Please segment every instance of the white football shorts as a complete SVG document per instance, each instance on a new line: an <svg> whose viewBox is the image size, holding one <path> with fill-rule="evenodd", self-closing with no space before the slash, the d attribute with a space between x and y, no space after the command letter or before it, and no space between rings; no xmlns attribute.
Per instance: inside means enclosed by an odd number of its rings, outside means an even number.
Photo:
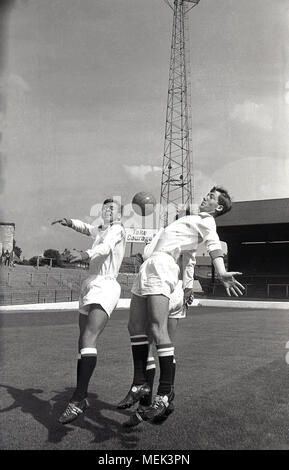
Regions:
<svg viewBox="0 0 289 470"><path fill-rule="evenodd" d="M109 317L113 311L116 307L119 299L120 298L121 288L118 282L114 279L105 278L98 276L91 276L86 279L82 283L80 295L79 300L79 312L87 315L89 312L89 306L92 304L99 304L104 309Z"/></svg>
<svg viewBox="0 0 289 470"><path fill-rule="evenodd" d="M163 295L169 298L174 290L178 282L179 271L179 267L172 256L170 254L163 252L154 252L141 266L138 275L137 275L131 290L133 294L140 296L155 295Z"/></svg>
<svg viewBox="0 0 289 470"><path fill-rule="evenodd" d="M184 308L184 293L181 280L179 280L175 289L172 293L170 297L169 308L169 318L175 319L179 319L187 317L186 316L186 308Z"/></svg>

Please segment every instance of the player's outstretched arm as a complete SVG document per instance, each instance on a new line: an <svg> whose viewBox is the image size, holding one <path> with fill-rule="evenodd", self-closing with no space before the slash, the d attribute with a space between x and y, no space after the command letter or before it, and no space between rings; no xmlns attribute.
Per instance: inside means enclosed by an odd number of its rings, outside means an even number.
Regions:
<svg viewBox="0 0 289 470"><path fill-rule="evenodd" d="M228 295L231 296L231 293L232 294L237 297L238 296L242 296L244 292L245 288L242 284L235 279L236 274L237 275L241 275L243 273L239 272L227 272L225 268L224 262L222 257L218 257L213 260L213 263L216 270L218 276L225 288Z"/></svg>
<svg viewBox="0 0 289 470"><path fill-rule="evenodd" d="M51 225L53 225L58 223L64 226L71 227L72 227L72 223L71 219L65 218L57 220L56 220L51 223Z"/></svg>

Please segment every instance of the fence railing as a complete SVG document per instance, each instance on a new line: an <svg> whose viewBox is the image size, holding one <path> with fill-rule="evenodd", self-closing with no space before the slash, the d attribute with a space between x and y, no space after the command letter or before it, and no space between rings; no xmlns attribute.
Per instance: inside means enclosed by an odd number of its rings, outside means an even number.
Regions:
<svg viewBox="0 0 289 470"><path fill-rule="evenodd" d="M273 283L268 283L267 288L267 295L269 298L272 292L272 288L273 290L273 292L280 288L285 294L286 298L288 298L289 294L289 284Z"/></svg>
<svg viewBox="0 0 289 470"><path fill-rule="evenodd" d="M79 294L77 291L71 290L55 290L45 291L38 289L39 290L19 291L14 291L2 293L0 295L0 305L11 305L31 303L49 303L58 302L73 301L78 300Z"/></svg>
<svg viewBox="0 0 289 470"><path fill-rule="evenodd" d="M6 273L1 273L0 282L0 287L16 287L20 282L23 286L32 287L48 286L55 287L57 286L62 287L67 286L69 283L80 286L83 281L87 276L80 275L71 277L63 275L62 273L54 273L49 272L45 273L36 272L38 273L20 273L16 271L15 272L11 271Z"/></svg>
<svg viewBox="0 0 289 470"><path fill-rule="evenodd" d="M54 288L59 287L67 287L73 289L73 285L74 286L80 287L84 279L86 279L88 275L87 272L84 274L80 273L79 275L70 275L65 273L41 272L33 272L21 273L12 270L7 272L1 272L0 277L0 289L6 287L18 287L20 283L23 288L28 287L40 287L42 286ZM130 277L135 275L135 273L128 270L125 270L119 273L119 277L123 278L126 276Z"/></svg>
<svg viewBox="0 0 289 470"><path fill-rule="evenodd" d="M47 303L71 301L78 300L81 284L84 279L79 279L79 282L75 282L68 286L59 277L59 286L49 287L51 281L44 276L42 284L35 286L28 284L27 288L16 288L6 283L0 287L0 305L10 305L32 303ZM132 284L135 276L130 273L119 273L118 280L122 288L121 297L130 297Z"/></svg>
<svg viewBox="0 0 289 470"><path fill-rule="evenodd" d="M245 298L246 297L278 298L280 299L289 297L289 283L270 283L262 285L258 284L248 283L242 283L245 289L243 294ZM214 283L211 288L211 295L220 295L220 289L224 289L220 283Z"/></svg>
<svg viewBox="0 0 289 470"><path fill-rule="evenodd" d="M0 283L0 305L9 305L31 303L46 303L72 301L78 300L81 283L86 276L80 276L72 278L63 277L62 273L57 273L53 274L47 273L27 273L28 279L27 287L17 288L11 284L11 273L7 273L6 279L1 278ZM243 283L245 288L244 297L248 297L253 298L257 297L268 298L289 298L289 283L270 283L259 286L249 283ZM121 294L122 298L131 298L131 288L136 274L121 272L118 277L118 281L122 287ZM209 296L226 296L224 289L218 282L211 287L211 292L208 292Z"/></svg>
<svg viewBox="0 0 289 470"><path fill-rule="evenodd" d="M79 300L79 291L75 290L51 290L47 291L40 289L36 290L24 291L15 291L0 293L0 305L14 305L44 303L70 302ZM127 286L123 285L121 293L121 298L131 298L131 286Z"/></svg>

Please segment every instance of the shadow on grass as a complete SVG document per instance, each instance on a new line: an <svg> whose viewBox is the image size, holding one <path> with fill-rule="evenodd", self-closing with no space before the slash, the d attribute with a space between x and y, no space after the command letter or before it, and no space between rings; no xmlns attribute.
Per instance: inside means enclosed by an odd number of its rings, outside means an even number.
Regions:
<svg viewBox="0 0 289 470"><path fill-rule="evenodd" d="M126 449L132 449L136 448L139 440L137 436L134 432L128 432L118 420L104 416L102 411L116 413L127 416L128 412L124 410L118 410L114 405L98 399L97 394L89 394L90 408L86 411L85 416L81 416L74 422L65 426L57 422L58 418L66 406L75 389L67 388L62 392L56 393L48 402L36 396L44 392L43 390L34 388L21 389L0 383L0 387L6 389L7 393L13 398L14 402L7 407L0 409L0 413L4 413L18 408L24 413L28 413L38 422L48 430L47 442L58 444L67 434L73 431L76 427L89 431L94 435L92 443L99 443L113 439L119 440L122 447Z"/></svg>
<svg viewBox="0 0 289 470"><path fill-rule="evenodd" d="M118 440L122 446L127 449L132 449L136 448L139 440L135 433L125 429L119 421L110 417L104 416L103 412L113 412L127 417L129 413L125 410L118 410L115 405L98 399L98 395L93 393L89 393L88 398L90 406L85 413L85 416L78 419L71 424L73 426L90 431L94 436L92 443L100 443L114 438ZM51 400L56 402L53 408L53 413L57 419L67 404L75 389L67 388L63 392L56 394Z"/></svg>

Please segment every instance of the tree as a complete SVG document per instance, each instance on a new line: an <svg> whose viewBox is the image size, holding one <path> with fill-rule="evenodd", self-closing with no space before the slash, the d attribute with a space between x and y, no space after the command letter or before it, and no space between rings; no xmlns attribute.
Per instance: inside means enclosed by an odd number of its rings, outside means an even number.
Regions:
<svg viewBox="0 0 289 470"><path fill-rule="evenodd" d="M36 266L37 264L37 262L38 256L33 256L33 257L29 259L29 265Z"/></svg>
<svg viewBox="0 0 289 470"><path fill-rule="evenodd" d="M16 241L14 238L13 243L13 250L16 256L20 259L21 253L22 253L22 249L16 245Z"/></svg>
<svg viewBox="0 0 289 470"><path fill-rule="evenodd" d="M43 257L46 258L52 258L53 261L52 262L53 266L61 266L61 257L59 251L54 249L46 249L43 254Z"/></svg>

